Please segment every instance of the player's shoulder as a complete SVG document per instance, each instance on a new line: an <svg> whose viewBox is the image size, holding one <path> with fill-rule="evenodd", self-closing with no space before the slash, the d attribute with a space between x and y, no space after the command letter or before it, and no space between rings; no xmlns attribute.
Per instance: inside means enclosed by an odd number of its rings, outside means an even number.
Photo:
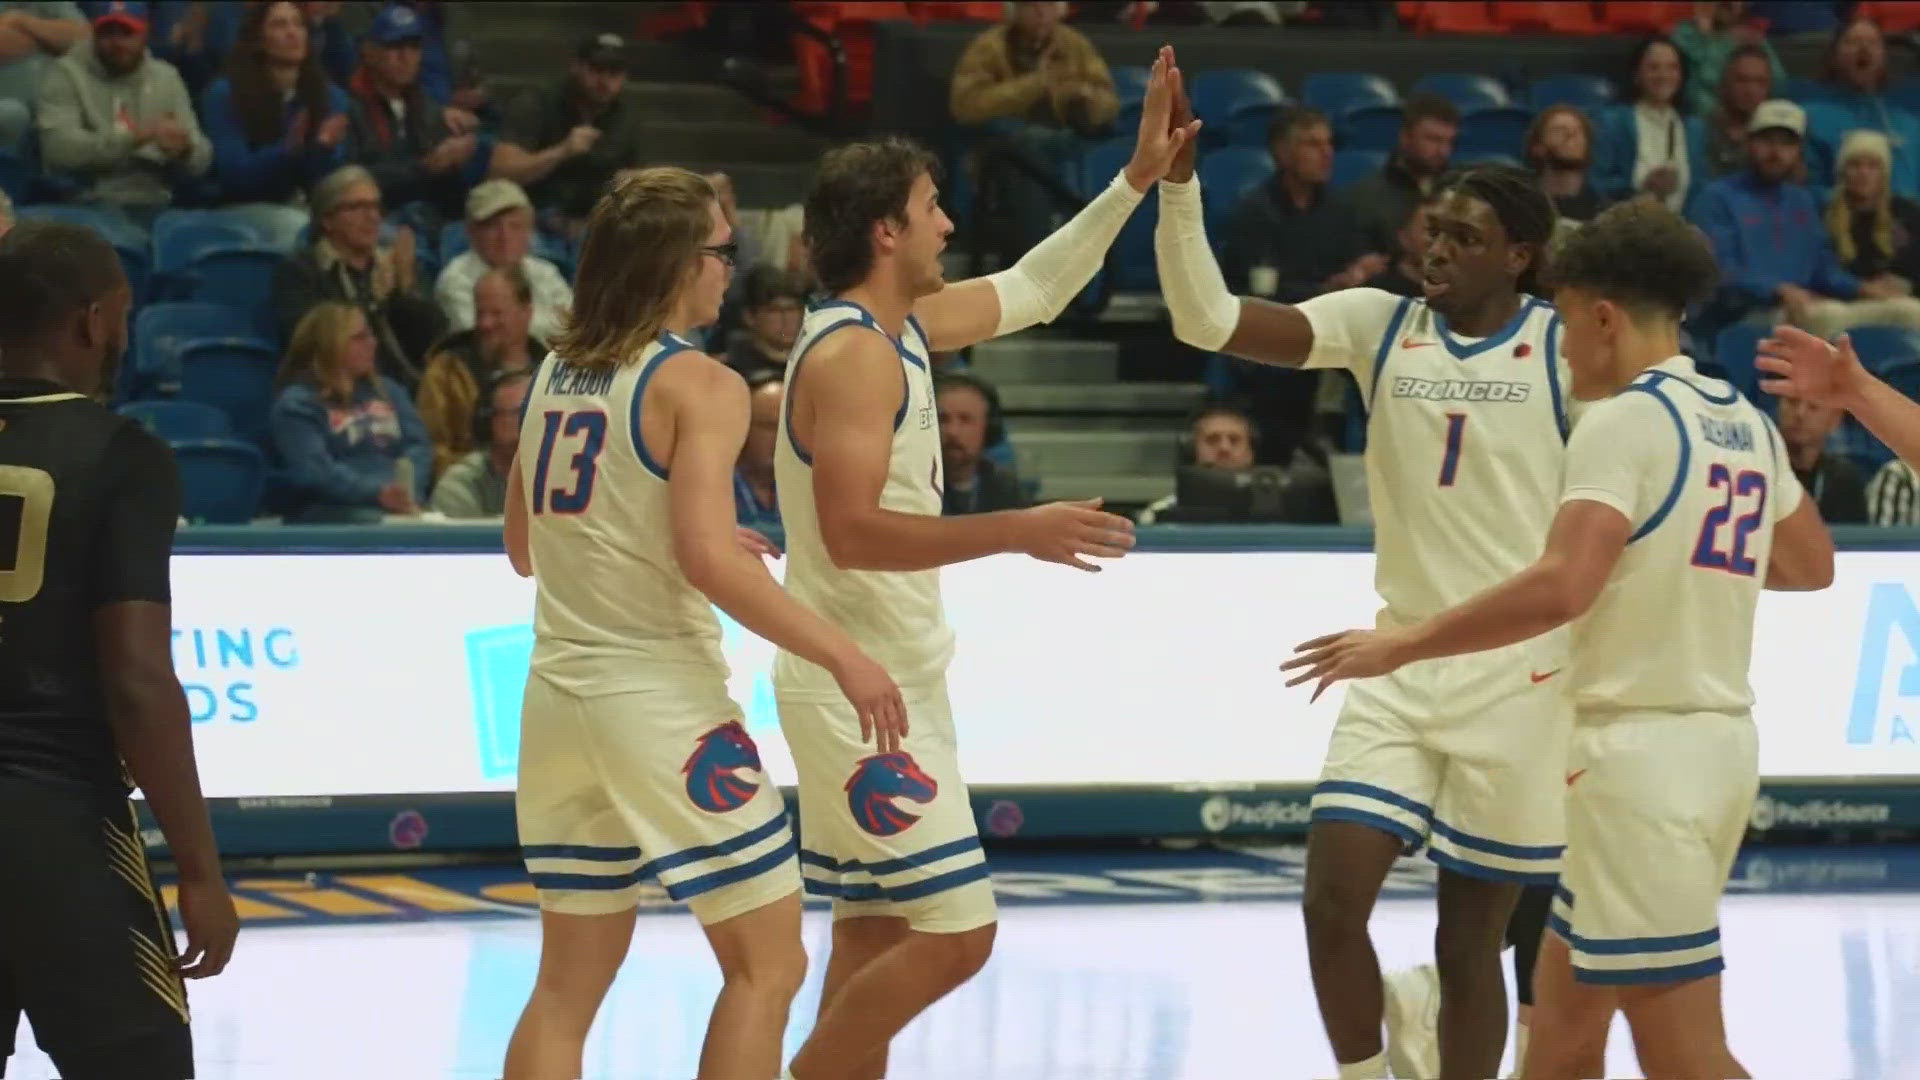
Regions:
<svg viewBox="0 0 1920 1080"><path fill-rule="evenodd" d="M1640 378L1612 394L1593 401L1586 406L1580 426L1606 427L1645 426L1671 427L1678 422L1676 406L1668 389L1663 387L1660 380Z"/></svg>
<svg viewBox="0 0 1920 1080"><path fill-rule="evenodd" d="M747 394L744 379L737 371L703 350L689 343L679 342L676 346L664 351L655 359L650 378L652 387L670 398L702 402L710 400L727 401Z"/></svg>

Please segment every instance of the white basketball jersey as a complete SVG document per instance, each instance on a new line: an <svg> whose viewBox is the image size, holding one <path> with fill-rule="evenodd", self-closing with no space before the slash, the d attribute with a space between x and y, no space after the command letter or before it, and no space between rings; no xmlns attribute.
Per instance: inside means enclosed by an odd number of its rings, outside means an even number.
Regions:
<svg viewBox="0 0 1920 1080"><path fill-rule="evenodd" d="M675 674L654 664L695 665L703 678L726 674L719 623L708 600L686 580L674 556L666 470L650 457L641 436L641 401L651 377L665 358L691 345L665 332L644 349L638 361L612 369L574 367L550 353L537 371L522 418L519 460L529 513L531 550L537 587L532 669L573 694L587 696L654 687Z"/></svg>
<svg viewBox="0 0 1920 1080"><path fill-rule="evenodd" d="M1651 367L1618 394L1591 407L1569 447L1565 500L1599 501L1622 511L1635 529L1601 596L1575 629L1575 703L1581 714L1630 710L1742 713L1754 700L1748 678L1755 608L1765 580L1775 523L1795 510L1804 495L1770 420L1725 382L1701 376L1684 356Z"/></svg>
<svg viewBox="0 0 1920 1080"><path fill-rule="evenodd" d="M1368 404L1366 469L1375 533L1376 585L1392 625L1407 625L1446 609L1518 573L1539 557L1559 499L1569 414L1563 393L1570 376L1558 352L1559 321L1550 304L1528 297L1507 325L1484 339L1460 338L1424 301L1370 289L1349 289L1326 294L1298 305L1312 325L1315 341L1306 367L1348 367Z"/></svg>
<svg viewBox="0 0 1920 1080"><path fill-rule="evenodd" d="M832 334L884 334L867 311L850 301L831 299L810 306L787 364L788 405L782 416L775 453L776 485L786 541L785 587L795 598L840 628L903 685L922 684L942 676L953 652L953 635L943 612L939 570L901 571L842 570L834 565L823 544L814 496L811 455L790 429L792 389L815 344ZM902 340L889 339L900 360L901 404L895 418L887 478L878 502L882 510L939 517L942 511L944 475L927 339L917 321L909 317ZM788 695L839 694L826 670L782 650L774 667L775 692Z"/></svg>

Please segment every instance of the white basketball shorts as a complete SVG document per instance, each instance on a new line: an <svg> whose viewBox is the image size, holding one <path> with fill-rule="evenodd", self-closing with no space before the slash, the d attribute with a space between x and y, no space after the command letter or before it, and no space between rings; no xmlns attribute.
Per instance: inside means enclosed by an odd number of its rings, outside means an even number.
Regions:
<svg viewBox="0 0 1920 1080"><path fill-rule="evenodd" d="M997 909L965 782L960 777L952 718L944 680L924 686L902 686L910 730L897 753L881 754L861 738L858 714L842 699L777 697L782 728L794 756L799 779L800 862L808 893L833 898L835 918L882 915L904 917L913 929L933 933L957 933L996 922Z"/></svg>
<svg viewBox="0 0 1920 1080"><path fill-rule="evenodd" d="M608 914L635 907L646 879L656 878L671 899L688 903L703 925L724 921L796 892L800 886L795 843L780 793L762 771L758 750L740 720L742 713L728 697L723 674L677 682L672 688L578 698L535 674L529 676L524 699L516 806L523 856L543 909L567 914Z"/></svg>
<svg viewBox="0 0 1920 1080"><path fill-rule="evenodd" d="M1552 912L1550 927L1569 944L1575 979L1585 983L1615 985L1672 983L1710 976L1724 969L1717 910L1758 790L1757 734L1749 714L1630 713L1577 725L1566 778L1568 843L1563 875Z"/></svg>

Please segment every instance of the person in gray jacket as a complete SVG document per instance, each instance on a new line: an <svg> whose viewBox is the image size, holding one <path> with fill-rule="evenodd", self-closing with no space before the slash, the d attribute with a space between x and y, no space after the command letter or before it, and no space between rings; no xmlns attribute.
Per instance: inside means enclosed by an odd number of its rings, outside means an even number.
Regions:
<svg viewBox="0 0 1920 1080"><path fill-rule="evenodd" d="M212 163L212 145L200 128L183 81L174 66L149 54L146 3L116 3L94 19L92 41L78 46L49 68L40 88L36 115L44 164L50 172L75 174L86 185L79 199L117 211L144 234L157 214L171 203L173 185L181 179L204 175Z"/></svg>

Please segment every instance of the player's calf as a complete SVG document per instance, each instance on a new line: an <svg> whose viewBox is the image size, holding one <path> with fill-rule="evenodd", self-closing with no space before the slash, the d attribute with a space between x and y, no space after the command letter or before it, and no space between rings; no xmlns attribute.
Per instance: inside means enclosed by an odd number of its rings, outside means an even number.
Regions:
<svg viewBox="0 0 1920 1080"><path fill-rule="evenodd" d="M875 1061L883 1061L887 1044L910 1020L976 975L990 959L998 923L989 924L949 933L914 930L891 949L850 977L790 1065L793 1080L879 1080L871 1070Z"/></svg>
<svg viewBox="0 0 1920 1080"><path fill-rule="evenodd" d="M1721 977L1717 974L1671 984L1623 988L1619 994L1620 1007L1626 1014L1641 1066L1649 1080L1690 1080L1697 1077L1744 1078L1751 1076L1727 1047L1721 1004Z"/></svg>
<svg viewBox="0 0 1920 1080"><path fill-rule="evenodd" d="M1472 877L1449 870L1441 870L1438 895L1439 920L1435 935L1435 956L1441 984L1440 1038L1442 1078L1482 1078L1496 1075L1503 1052L1507 1026L1507 1003L1501 956L1506 929L1521 887L1516 883Z"/></svg>
<svg viewBox="0 0 1920 1080"><path fill-rule="evenodd" d="M1382 883L1405 844L1400 837L1354 821L1320 820L1310 825L1303 910L1312 977L1322 1019L1336 1060L1341 1066L1361 1065L1385 1075L1381 1030L1384 1002L1379 965L1368 931L1368 923Z"/></svg>
<svg viewBox="0 0 1920 1080"><path fill-rule="evenodd" d="M1617 999L1611 987L1585 985L1575 981L1569 947L1558 934L1548 934L1543 937L1534 970L1534 996L1530 1034L1518 1074L1528 1080L1588 1080L1604 1076L1605 1043Z"/></svg>

